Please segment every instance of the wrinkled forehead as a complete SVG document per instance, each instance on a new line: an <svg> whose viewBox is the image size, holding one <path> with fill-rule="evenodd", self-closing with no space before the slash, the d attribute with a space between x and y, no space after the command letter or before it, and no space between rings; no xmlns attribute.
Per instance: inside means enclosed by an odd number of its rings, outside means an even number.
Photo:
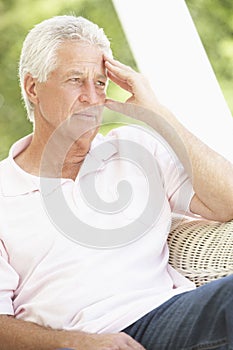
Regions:
<svg viewBox="0 0 233 350"><path fill-rule="evenodd" d="M90 43L78 40L68 40L63 42L62 42L58 47L56 51L57 61L59 63L71 62L84 63L82 62L97 64L103 64L104 62L103 58L104 56L104 52L96 45L90 44Z"/></svg>
<svg viewBox="0 0 233 350"><path fill-rule="evenodd" d="M104 54L98 46L90 44L86 42L79 41L75 41L67 41L60 44L56 52L56 68L66 70L76 70L83 74L89 72L87 71L93 70L101 74L106 75L104 63Z"/></svg>

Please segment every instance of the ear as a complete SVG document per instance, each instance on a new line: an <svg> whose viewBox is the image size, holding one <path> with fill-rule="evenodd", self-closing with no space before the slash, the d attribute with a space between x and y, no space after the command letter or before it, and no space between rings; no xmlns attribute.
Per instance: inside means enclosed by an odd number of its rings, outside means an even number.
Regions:
<svg viewBox="0 0 233 350"><path fill-rule="evenodd" d="M28 98L33 104L37 104L38 100L37 96L36 83L36 79L32 77L33 76L29 73L28 72L25 76L24 81L24 88Z"/></svg>

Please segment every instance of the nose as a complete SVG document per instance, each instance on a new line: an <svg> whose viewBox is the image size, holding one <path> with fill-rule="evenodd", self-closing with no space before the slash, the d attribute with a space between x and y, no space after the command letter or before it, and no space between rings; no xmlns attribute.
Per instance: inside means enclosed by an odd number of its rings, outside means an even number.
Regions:
<svg viewBox="0 0 233 350"><path fill-rule="evenodd" d="M94 83L87 82L82 88L82 92L81 90L79 97L79 101L83 103L90 104L90 105L99 103L101 98L99 94L97 93L96 88L94 84Z"/></svg>

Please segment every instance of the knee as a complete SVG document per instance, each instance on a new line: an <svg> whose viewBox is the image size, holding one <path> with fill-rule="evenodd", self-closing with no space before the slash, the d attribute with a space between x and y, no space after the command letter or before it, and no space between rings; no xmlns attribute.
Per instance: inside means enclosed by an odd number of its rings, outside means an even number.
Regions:
<svg viewBox="0 0 233 350"><path fill-rule="evenodd" d="M233 298L233 274L225 277L223 277L216 281L216 283L218 286L218 292L224 295L222 296L224 297Z"/></svg>

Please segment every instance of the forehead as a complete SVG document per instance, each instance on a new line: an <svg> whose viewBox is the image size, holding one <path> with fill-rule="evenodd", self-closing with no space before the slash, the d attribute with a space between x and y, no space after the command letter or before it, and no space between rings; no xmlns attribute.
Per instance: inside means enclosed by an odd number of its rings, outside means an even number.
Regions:
<svg viewBox="0 0 233 350"><path fill-rule="evenodd" d="M57 53L57 67L62 66L71 68L71 66L93 66L98 67L104 69L103 53L96 45L92 45L88 43L76 40L72 41L67 41L62 43L57 50L56 55Z"/></svg>

